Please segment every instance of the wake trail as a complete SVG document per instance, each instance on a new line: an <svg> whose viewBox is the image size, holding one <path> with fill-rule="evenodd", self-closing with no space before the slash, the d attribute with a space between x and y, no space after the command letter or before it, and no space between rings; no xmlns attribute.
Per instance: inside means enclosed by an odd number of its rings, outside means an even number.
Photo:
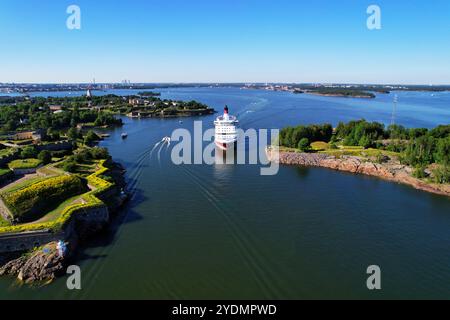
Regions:
<svg viewBox="0 0 450 320"><path fill-rule="evenodd" d="M127 188L130 195L130 202L134 199L143 169L143 165L150 152L150 147L138 156L136 160L136 164L130 175L128 179L131 181ZM114 234L112 242L110 246L104 247L102 249L98 254L101 255L106 255L114 250L123 231L122 226L127 219L129 211L125 211L124 214L117 218L112 227L111 231ZM97 259L93 266L89 271L87 275L94 278L98 276L104 268L105 264L100 260L102 259ZM90 290L91 285L86 290Z"/></svg>
<svg viewBox="0 0 450 320"><path fill-rule="evenodd" d="M227 224L230 228L231 234L236 244L241 249L241 255L247 262L249 266L251 266L255 281L257 282L268 298L271 297L271 293L280 296L279 289L269 284L274 283L266 279L268 278L276 278L272 275L268 275L269 270L264 270L261 266L265 265L263 262L264 259L258 251L257 253L256 246L252 243L251 236L226 212L231 209L222 204L218 197L209 190L208 186L205 186L201 179L184 166L183 168L184 173L190 177L200 189L205 197L216 209L227 222Z"/></svg>
<svg viewBox="0 0 450 320"><path fill-rule="evenodd" d="M159 149L158 152L158 162L160 166L161 164L161 152L164 146L164 144L162 144Z"/></svg>
<svg viewBox="0 0 450 320"><path fill-rule="evenodd" d="M162 142L161 140L160 142L156 143L150 153L150 159L152 157L153 153L156 149Z"/></svg>
<svg viewBox="0 0 450 320"><path fill-rule="evenodd" d="M158 142L152 147L147 148L137 156L135 160L135 164L129 174L128 179L130 182L127 189L130 194L130 201L134 200L136 195L137 187L141 181L141 178L144 167L145 162L147 158L150 159L151 155L155 150L162 142ZM125 211L124 214L117 218L117 219L112 226L111 232L114 234L112 242L110 246L103 247L98 253L98 255L107 255L114 250L123 231L122 226L127 219L129 211ZM101 273L105 266L105 264L101 260L103 259L98 259L93 265L88 272L86 276L93 278L97 277ZM94 283L93 281L92 284L88 287L86 291L89 291Z"/></svg>

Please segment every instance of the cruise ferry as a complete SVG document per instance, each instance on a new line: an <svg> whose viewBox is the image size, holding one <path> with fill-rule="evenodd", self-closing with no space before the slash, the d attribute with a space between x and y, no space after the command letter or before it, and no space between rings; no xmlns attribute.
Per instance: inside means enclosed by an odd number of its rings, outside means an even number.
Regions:
<svg viewBox="0 0 450 320"><path fill-rule="evenodd" d="M229 110L227 106L225 106L223 115L218 117L217 118L214 123L215 125L215 142L217 147L225 151L235 147L238 138L237 131L237 127L239 122L235 116L229 115Z"/></svg>

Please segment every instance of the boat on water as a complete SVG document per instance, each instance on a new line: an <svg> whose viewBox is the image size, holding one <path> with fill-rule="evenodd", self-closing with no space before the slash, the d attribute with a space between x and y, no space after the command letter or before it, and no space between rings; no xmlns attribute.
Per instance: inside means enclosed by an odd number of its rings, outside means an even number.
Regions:
<svg viewBox="0 0 450 320"><path fill-rule="evenodd" d="M122 139L126 139L128 136L128 134L126 133L122 133L121 135Z"/></svg>
<svg viewBox="0 0 450 320"><path fill-rule="evenodd" d="M218 117L217 118L214 123L215 127L215 143L217 147L225 151L235 147L237 142L238 137L237 133L237 129L239 122L236 117L229 114L229 110L228 106L225 106L223 115Z"/></svg>

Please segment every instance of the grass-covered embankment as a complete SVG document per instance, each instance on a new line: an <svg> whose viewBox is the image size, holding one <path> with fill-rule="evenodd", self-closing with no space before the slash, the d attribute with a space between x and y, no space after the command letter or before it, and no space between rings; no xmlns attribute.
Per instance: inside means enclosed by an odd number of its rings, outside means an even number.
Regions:
<svg viewBox="0 0 450 320"><path fill-rule="evenodd" d="M31 231L46 230L58 231L65 227L68 222L71 221L72 217L79 212L85 212L85 210L103 206L106 205L97 197L114 186L114 183L102 179L102 177L109 169L104 166L106 160L100 160L98 163L98 170L86 178L88 184L94 188L94 189L82 195L83 202L72 204L64 208L58 217L51 219L51 221L31 223L0 227L0 233L11 233Z"/></svg>
<svg viewBox="0 0 450 320"><path fill-rule="evenodd" d="M7 175L11 174L11 170L10 169L0 168L0 178Z"/></svg>
<svg viewBox="0 0 450 320"><path fill-rule="evenodd" d="M18 159L20 160L15 160L9 163L8 165L11 170L29 169L33 169L39 167L42 163L42 161L38 159Z"/></svg>
<svg viewBox="0 0 450 320"><path fill-rule="evenodd" d="M3 201L10 211L14 219L22 222L31 221L34 219L39 218L39 215L55 206L54 205L59 203L75 195L85 192L87 189L86 185L80 178L73 175L69 176L66 175L47 179L18 190L4 193L0 195Z"/></svg>

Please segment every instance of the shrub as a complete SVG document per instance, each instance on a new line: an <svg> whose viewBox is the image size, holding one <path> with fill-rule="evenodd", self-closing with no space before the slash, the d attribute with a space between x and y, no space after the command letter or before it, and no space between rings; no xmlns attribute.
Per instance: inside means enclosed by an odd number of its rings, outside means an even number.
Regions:
<svg viewBox="0 0 450 320"><path fill-rule="evenodd" d="M95 148L86 148L81 150L74 155L73 160L77 163L84 163L89 161L93 159L96 160L105 160L110 158L110 156L107 149L98 147L93 147Z"/></svg>
<svg viewBox="0 0 450 320"><path fill-rule="evenodd" d="M98 160L105 159L109 159L110 156L108 150L105 148L95 147L90 150L92 158Z"/></svg>
<svg viewBox="0 0 450 320"><path fill-rule="evenodd" d="M63 170L67 172L73 173L75 172L77 168L77 164L73 161L66 161L63 166Z"/></svg>
<svg viewBox="0 0 450 320"><path fill-rule="evenodd" d="M52 160L52 156L50 152L46 150L42 150L38 155L38 159L42 161L43 164L49 164Z"/></svg>
<svg viewBox="0 0 450 320"><path fill-rule="evenodd" d="M84 139L85 144L90 144L100 140L100 138L94 131L90 130L86 135Z"/></svg>
<svg viewBox="0 0 450 320"><path fill-rule="evenodd" d="M425 171L425 167L421 166L419 166L415 168L412 175L416 178L421 179L428 177Z"/></svg>
<svg viewBox="0 0 450 320"><path fill-rule="evenodd" d="M317 141L310 144L312 150L313 149L315 151L323 151L328 149L329 148L329 144L325 142L319 141Z"/></svg>
<svg viewBox="0 0 450 320"><path fill-rule="evenodd" d="M309 148L310 144L308 139L307 138L303 138L299 141L298 146L298 148L302 151L307 151Z"/></svg>
<svg viewBox="0 0 450 320"><path fill-rule="evenodd" d="M81 135L76 128L70 128L67 133L67 137L71 140L77 140Z"/></svg>
<svg viewBox="0 0 450 320"><path fill-rule="evenodd" d="M444 184L450 183L450 167L446 165L441 165L443 166L439 166L433 170L433 175L435 183Z"/></svg>
<svg viewBox="0 0 450 320"><path fill-rule="evenodd" d="M20 154L21 158L26 159L31 158L35 158L37 156L37 152L34 146L28 146L23 148Z"/></svg>
<svg viewBox="0 0 450 320"><path fill-rule="evenodd" d="M2 197L15 219L22 221L30 221L39 215L43 214L45 210L49 209L56 204L60 203L69 198L75 195L83 193L87 189L85 183L79 178L75 176L65 176L50 178L19 190L9 193L3 194Z"/></svg>
<svg viewBox="0 0 450 320"><path fill-rule="evenodd" d="M449 137L441 139L438 140L436 146L436 152L434 155L435 161L444 165L446 165L450 164L450 135Z"/></svg>
<svg viewBox="0 0 450 320"><path fill-rule="evenodd" d="M346 136L343 142L344 147L345 146L353 146L357 145L357 144L352 136Z"/></svg>
<svg viewBox="0 0 450 320"><path fill-rule="evenodd" d="M358 143L358 145L364 147L364 148L368 148L370 147L372 143L368 135L363 135L360 139Z"/></svg>
<svg viewBox="0 0 450 320"><path fill-rule="evenodd" d="M73 158L76 163L84 163L90 160L91 160L91 156L90 152L86 149L84 149L74 155Z"/></svg>

